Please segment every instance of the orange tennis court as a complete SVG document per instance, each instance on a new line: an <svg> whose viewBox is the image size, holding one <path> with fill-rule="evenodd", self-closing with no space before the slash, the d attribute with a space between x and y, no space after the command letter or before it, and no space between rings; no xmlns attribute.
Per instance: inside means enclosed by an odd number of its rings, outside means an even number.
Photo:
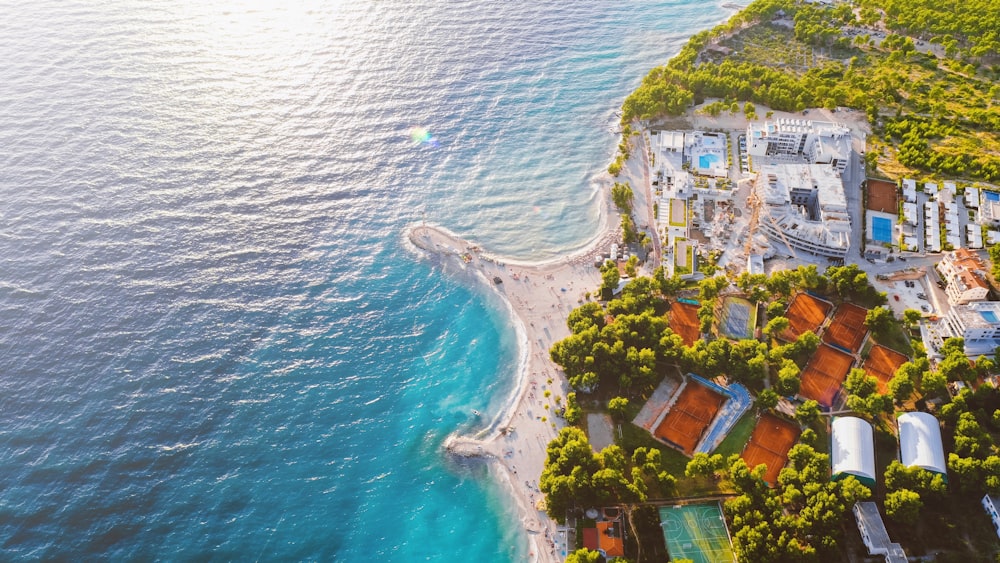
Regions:
<svg viewBox="0 0 1000 563"><path fill-rule="evenodd" d="M690 346L699 339L700 334L699 330L700 324L697 314L699 307L696 305L678 302L671 303L669 314L669 326L673 332L679 335L682 339L685 345Z"/></svg>
<svg viewBox="0 0 1000 563"><path fill-rule="evenodd" d="M794 423L770 414L764 414L759 419L750 438L741 455L748 465L752 468L760 464L766 464L767 470L764 475L765 482L770 486L774 486L781 470L787 462L787 456L788 452L798 439L800 432L800 427Z"/></svg>
<svg viewBox="0 0 1000 563"><path fill-rule="evenodd" d="M878 379L878 392L885 394L888 389L887 385L889 381L894 375L897 369L909 359L906 356L900 353L880 345L875 345L872 348L862 367L869 375Z"/></svg>
<svg viewBox="0 0 1000 563"><path fill-rule="evenodd" d="M867 179L867 208L870 210L888 213L895 215L899 212L898 201L898 187L894 182L890 182L878 180Z"/></svg>
<svg viewBox="0 0 1000 563"><path fill-rule="evenodd" d="M798 293L793 299L787 310L785 315L789 322L789 328L782 333L779 338L790 342L795 340L806 331L811 331L818 334L819 328L823 323L832 308L832 304L819 299L805 293Z"/></svg>
<svg viewBox="0 0 1000 563"><path fill-rule="evenodd" d="M654 432L655 436L676 446L690 457L705 431L720 409L725 400L724 396L690 379L674 404Z"/></svg>
<svg viewBox="0 0 1000 563"><path fill-rule="evenodd" d="M831 406L836 395L843 383L853 363L853 357L828 345L820 345L803 372L801 379L800 395L807 398L812 399L827 407Z"/></svg>
<svg viewBox="0 0 1000 563"><path fill-rule="evenodd" d="M868 310L849 303L844 303L838 307L831 323L823 335L823 341L843 348L853 353L857 353L868 331L864 323Z"/></svg>

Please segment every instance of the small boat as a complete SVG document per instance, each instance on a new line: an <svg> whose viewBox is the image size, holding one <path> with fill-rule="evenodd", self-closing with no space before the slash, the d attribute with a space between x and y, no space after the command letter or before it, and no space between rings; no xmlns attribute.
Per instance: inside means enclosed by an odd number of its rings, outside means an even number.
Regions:
<svg viewBox="0 0 1000 563"><path fill-rule="evenodd" d="M478 417L482 415L481 414L479 410L473 409L472 412L474 415Z"/></svg>

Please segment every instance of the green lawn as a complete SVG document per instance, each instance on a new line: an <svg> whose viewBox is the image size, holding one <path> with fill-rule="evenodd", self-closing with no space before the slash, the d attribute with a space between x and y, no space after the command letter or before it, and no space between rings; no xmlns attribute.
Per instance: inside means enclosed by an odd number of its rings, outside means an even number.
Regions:
<svg viewBox="0 0 1000 563"><path fill-rule="evenodd" d="M757 419L756 414L752 411L748 411L735 425L730 432L713 453L721 454L725 459L733 454L737 454L741 453L754 429L756 425Z"/></svg>
<svg viewBox="0 0 1000 563"><path fill-rule="evenodd" d="M910 342L910 338L906 333L902 323L893 323L891 328L881 338L875 339L878 343L889 348L899 352L909 357L913 357L913 350Z"/></svg>

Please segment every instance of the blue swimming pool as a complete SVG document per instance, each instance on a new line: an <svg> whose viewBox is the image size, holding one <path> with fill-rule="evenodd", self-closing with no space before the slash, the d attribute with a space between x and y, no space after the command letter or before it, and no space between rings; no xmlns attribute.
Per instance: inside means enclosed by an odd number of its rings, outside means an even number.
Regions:
<svg viewBox="0 0 1000 563"><path fill-rule="evenodd" d="M718 156L710 153L711 154L705 154L698 157L699 168L705 169L713 167L720 160Z"/></svg>
<svg viewBox="0 0 1000 563"><path fill-rule="evenodd" d="M1000 193L988 191L984 191L983 194L985 198L989 201L995 202L1000 201Z"/></svg>
<svg viewBox="0 0 1000 563"><path fill-rule="evenodd" d="M995 312L991 311L981 311L980 313L983 318L989 323L993 324L998 322L998 318Z"/></svg>
<svg viewBox="0 0 1000 563"><path fill-rule="evenodd" d="M889 219L881 217L872 217L872 239L877 242L884 243L889 243L892 239L892 221Z"/></svg>

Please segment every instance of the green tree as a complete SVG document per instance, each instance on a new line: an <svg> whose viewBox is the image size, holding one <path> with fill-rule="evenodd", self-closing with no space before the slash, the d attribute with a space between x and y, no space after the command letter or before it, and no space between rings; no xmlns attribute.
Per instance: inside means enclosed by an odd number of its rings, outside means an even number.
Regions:
<svg viewBox="0 0 1000 563"><path fill-rule="evenodd" d="M568 554L565 560L565 563L598 563L604 560L599 551L592 551L586 548L582 548Z"/></svg>
<svg viewBox="0 0 1000 563"><path fill-rule="evenodd" d="M810 399L805 401L796 407L795 414L796 420L802 424L809 426L813 426L819 422L821 414L818 402Z"/></svg>
<svg viewBox="0 0 1000 563"><path fill-rule="evenodd" d="M922 317L922 313L918 310L907 308L909 309L904 310L903 315L904 322L908 325L912 326L918 323Z"/></svg>
<svg viewBox="0 0 1000 563"><path fill-rule="evenodd" d="M633 192L628 182L622 183L615 182L612 187L612 199L617 208L623 213L627 214L631 213L633 204L634 196Z"/></svg>
<svg viewBox="0 0 1000 563"><path fill-rule="evenodd" d="M878 379L868 375L866 371L860 368L852 368L849 372L844 385L849 394L858 396L863 398L871 395L877 391Z"/></svg>
<svg viewBox="0 0 1000 563"><path fill-rule="evenodd" d="M777 380L773 388L780 396L792 396L799 392L801 382L800 375L800 370L797 364L792 360L785 358L782 362L777 374Z"/></svg>
<svg viewBox="0 0 1000 563"><path fill-rule="evenodd" d="M894 320L891 310L885 307L876 307L869 310L866 315L865 323L876 339L883 338L892 327Z"/></svg>
<svg viewBox="0 0 1000 563"><path fill-rule="evenodd" d="M601 267L602 279L601 292L606 298L610 298L613 291L617 286L620 280L620 275L616 264L612 261L608 261Z"/></svg>
<svg viewBox="0 0 1000 563"><path fill-rule="evenodd" d="M563 416L567 423L572 424L579 422L582 416L582 411L577 401L577 396L575 392L569 392L566 397L566 404Z"/></svg>
<svg viewBox="0 0 1000 563"><path fill-rule="evenodd" d="M776 339L782 333L789 328L790 324L789 320L781 315L770 319L763 329L763 333L772 339Z"/></svg>
<svg viewBox="0 0 1000 563"><path fill-rule="evenodd" d="M705 453L699 452L694 455L685 468L685 474L687 477L708 476L713 476L724 469L726 465L726 461L721 454L710 455Z"/></svg>
<svg viewBox="0 0 1000 563"><path fill-rule="evenodd" d="M629 404L629 400L624 397L615 397L609 400L608 409L612 416L619 419L623 419L626 415Z"/></svg>
<svg viewBox="0 0 1000 563"><path fill-rule="evenodd" d="M901 403L911 396L915 387L914 382L908 371L898 369L892 378L888 383L888 388L894 400Z"/></svg>
<svg viewBox="0 0 1000 563"><path fill-rule="evenodd" d="M929 371L922 376L920 384L920 389L923 394L929 396L945 396L947 392L946 384L948 379L939 371Z"/></svg>
<svg viewBox="0 0 1000 563"><path fill-rule="evenodd" d="M976 373L963 351L952 350L938 363L938 371L949 381L959 381L974 382Z"/></svg>
<svg viewBox="0 0 1000 563"><path fill-rule="evenodd" d="M761 412L773 409L777 406L780 398L776 392L770 389L765 389L759 393L756 402L756 408Z"/></svg>
<svg viewBox="0 0 1000 563"><path fill-rule="evenodd" d="M902 524L911 526L915 525L919 518L923 503L918 493L905 489L895 491L891 492L886 495L884 506L888 517Z"/></svg>

